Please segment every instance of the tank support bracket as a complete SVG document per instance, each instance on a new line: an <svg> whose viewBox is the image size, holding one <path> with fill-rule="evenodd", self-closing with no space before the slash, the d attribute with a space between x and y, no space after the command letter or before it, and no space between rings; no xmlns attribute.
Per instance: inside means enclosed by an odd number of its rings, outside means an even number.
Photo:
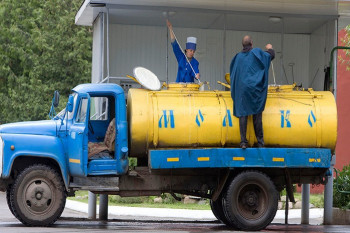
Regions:
<svg viewBox="0 0 350 233"><path fill-rule="evenodd" d="M293 192L293 186L291 180L290 174L288 168L286 168L285 171L286 187L286 191L291 202L295 203L295 200Z"/></svg>
<svg viewBox="0 0 350 233"><path fill-rule="evenodd" d="M230 170L227 170L224 175L218 176L222 178L218 180L220 181L219 182L217 187L213 194L211 199L214 201L216 201L220 195L225 185L230 173Z"/></svg>

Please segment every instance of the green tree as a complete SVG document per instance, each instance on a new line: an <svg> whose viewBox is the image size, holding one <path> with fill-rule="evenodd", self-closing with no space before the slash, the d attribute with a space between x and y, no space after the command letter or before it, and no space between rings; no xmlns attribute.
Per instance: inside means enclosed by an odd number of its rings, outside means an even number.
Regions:
<svg viewBox="0 0 350 233"><path fill-rule="evenodd" d="M46 119L48 114L54 90L59 90L62 97L60 107L63 108L71 88L80 83L89 82L91 75L91 57L92 35L91 28L74 25L75 15L81 4L81 0L52 0L48 1L36 0L0 0L0 123L28 120Z"/></svg>
<svg viewBox="0 0 350 233"><path fill-rule="evenodd" d="M333 187L333 206L336 207L344 209L350 209L350 165L345 165L341 171L337 174L337 178L334 180Z"/></svg>
<svg viewBox="0 0 350 233"><path fill-rule="evenodd" d="M346 68L345 66L346 71L350 71L350 50L348 49L344 49L346 50L338 50L338 60L341 64L345 64ZM340 39L340 44L338 45L343 46L350 47L350 25L348 25L339 33ZM342 33L343 31L344 33L344 34Z"/></svg>

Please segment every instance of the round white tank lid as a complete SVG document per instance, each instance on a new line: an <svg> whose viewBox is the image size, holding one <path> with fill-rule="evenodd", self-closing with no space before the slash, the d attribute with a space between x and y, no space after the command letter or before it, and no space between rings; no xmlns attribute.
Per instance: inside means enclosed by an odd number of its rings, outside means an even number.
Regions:
<svg viewBox="0 0 350 233"><path fill-rule="evenodd" d="M159 80L158 78L154 73L147 69L143 67L135 67L133 71L135 77L139 83L147 89L156 91L161 89L161 85Z"/></svg>

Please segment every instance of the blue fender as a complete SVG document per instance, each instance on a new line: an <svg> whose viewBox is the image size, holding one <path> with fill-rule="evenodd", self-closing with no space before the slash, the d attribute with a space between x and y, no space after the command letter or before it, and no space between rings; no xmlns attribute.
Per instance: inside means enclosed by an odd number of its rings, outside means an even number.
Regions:
<svg viewBox="0 0 350 233"><path fill-rule="evenodd" d="M3 167L2 178L7 178L10 176L13 165L15 160L20 157L38 157L51 159L55 161L58 165L61 171L62 177L66 187L68 189L69 184L67 164L65 153L62 140L65 140L58 137L49 135L16 134L2 134L1 136L4 142Z"/></svg>

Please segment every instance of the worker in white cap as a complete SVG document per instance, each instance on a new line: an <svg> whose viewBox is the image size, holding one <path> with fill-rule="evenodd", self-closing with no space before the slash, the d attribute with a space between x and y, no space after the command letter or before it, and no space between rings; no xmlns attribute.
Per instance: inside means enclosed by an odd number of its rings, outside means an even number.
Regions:
<svg viewBox="0 0 350 233"><path fill-rule="evenodd" d="M167 25L169 29L170 39L171 37L171 42L175 56L178 62L178 70L176 82L183 82L185 83L190 82L194 82L195 77L198 81L200 77L199 70L199 63L194 57L194 56L196 49L197 39L194 37L188 37L187 39L186 48L184 52L182 52L172 29L172 25L167 19Z"/></svg>

